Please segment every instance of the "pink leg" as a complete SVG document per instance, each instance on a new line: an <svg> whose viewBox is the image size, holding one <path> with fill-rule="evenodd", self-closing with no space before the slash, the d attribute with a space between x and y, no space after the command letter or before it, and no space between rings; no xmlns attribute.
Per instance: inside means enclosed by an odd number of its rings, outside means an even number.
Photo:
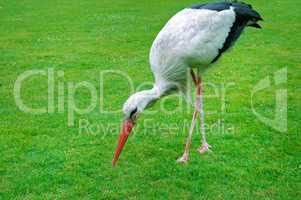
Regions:
<svg viewBox="0 0 301 200"><path fill-rule="evenodd" d="M182 157L181 157L176 161L179 163L187 163L187 162L189 158L189 150L192 138L192 136L194 129L196 125L196 121L198 112L198 110L196 109L198 105L197 101L195 105L196 107L194 111L191 126L189 132L189 134L187 138L184 152ZM198 81L193 71L191 69L191 74L193 81L197 87L198 84Z"/></svg>
<svg viewBox="0 0 301 200"><path fill-rule="evenodd" d="M202 135L202 144L200 148L198 150L199 153L202 154L206 152L206 151L210 151L211 146L207 143L205 130L204 123L204 118L203 101L202 87L202 83L201 76L198 80L197 91L197 99L196 101L198 106L197 107L198 112L199 110L200 116L201 131Z"/></svg>
<svg viewBox="0 0 301 200"><path fill-rule="evenodd" d="M192 134L196 125L197 113L197 111L194 111L194 112L191 125L189 132L189 133L186 143L184 152L183 156L178 159L177 162L180 163L186 163L188 161L189 157L189 150L191 142L192 136Z"/></svg>
<svg viewBox="0 0 301 200"><path fill-rule="evenodd" d="M196 98L195 109L194 111L191 125L186 143L184 152L182 157L181 157L176 161L179 163L187 163L187 162L189 158L189 150L192 138L192 136L196 123L197 114L200 113L200 118L202 137L202 146L198 149L199 153L203 154L207 151L210 151L211 146L207 143L206 139L204 123L204 117L203 104L202 91L201 82L202 82L201 78L197 78L192 70L191 69L191 74L194 84L195 82L196 88Z"/></svg>

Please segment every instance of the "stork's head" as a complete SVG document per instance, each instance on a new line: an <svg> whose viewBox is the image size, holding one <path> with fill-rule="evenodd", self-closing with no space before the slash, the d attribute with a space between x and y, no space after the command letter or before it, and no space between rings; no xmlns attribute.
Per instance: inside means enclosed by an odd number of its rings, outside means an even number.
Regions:
<svg viewBox="0 0 301 200"><path fill-rule="evenodd" d="M153 99L153 95L148 91L141 91L130 96L123 106L123 112L126 119L131 119L135 120L140 113L146 108Z"/></svg>
<svg viewBox="0 0 301 200"><path fill-rule="evenodd" d="M123 106L124 120L121 130L117 148L116 149L113 161L112 162L112 163L114 167L124 146L131 132L140 113L148 106L153 102L157 100L160 96L160 92L159 92L158 88L154 87L153 89L139 92L134 94L130 96Z"/></svg>

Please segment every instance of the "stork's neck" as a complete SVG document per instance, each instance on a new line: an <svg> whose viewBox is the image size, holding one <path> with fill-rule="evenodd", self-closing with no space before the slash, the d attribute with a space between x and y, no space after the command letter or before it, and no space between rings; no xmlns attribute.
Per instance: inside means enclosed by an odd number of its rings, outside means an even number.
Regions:
<svg viewBox="0 0 301 200"><path fill-rule="evenodd" d="M149 90L145 90L145 93L153 97L154 98L160 98L165 92L165 90L163 88L159 87L156 85L154 85L152 89Z"/></svg>
<svg viewBox="0 0 301 200"><path fill-rule="evenodd" d="M139 97L136 100L140 101L137 103L141 106L139 107L144 110L148 105L156 101L162 96L164 95L165 91L164 89L159 87L155 85L154 86L152 89L148 90L141 91L135 94L134 96Z"/></svg>
<svg viewBox="0 0 301 200"><path fill-rule="evenodd" d="M159 99L164 93L164 90L161 90L163 89L157 86L155 84L152 89L146 90L139 92L140 95L145 97L143 98L145 99L149 99L151 101Z"/></svg>

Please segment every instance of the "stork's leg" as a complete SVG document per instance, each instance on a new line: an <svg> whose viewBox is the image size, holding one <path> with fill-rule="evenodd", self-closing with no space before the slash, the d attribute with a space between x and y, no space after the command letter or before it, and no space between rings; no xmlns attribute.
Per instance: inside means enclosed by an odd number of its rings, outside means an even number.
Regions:
<svg viewBox="0 0 301 200"><path fill-rule="evenodd" d="M204 122L204 118L203 101L202 83L202 81L201 77L200 75L197 81L197 100L196 98L197 106L197 110L199 111L200 115L200 122L202 138L202 144L200 148L198 150L199 153L202 154L206 152L206 151L210 151L211 146L207 143Z"/></svg>
<svg viewBox="0 0 301 200"><path fill-rule="evenodd" d="M194 129L196 125L198 111L197 110L198 103L196 102L191 125L189 132L189 134L187 138L184 152L182 157L181 157L176 161L179 163L186 163L188 161L189 157L189 150L192 138L192 136ZM197 86L197 79L192 69L191 72L192 79L196 86Z"/></svg>
<svg viewBox="0 0 301 200"><path fill-rule="evenodd" d="M194 129L196 125L197 113L197 111L194 111L191 125L187 139L184 152L182 157L181 157L176 161L179 163L186 163L188 161L189 157L189 150L192 138L192 136Z"/></svg>

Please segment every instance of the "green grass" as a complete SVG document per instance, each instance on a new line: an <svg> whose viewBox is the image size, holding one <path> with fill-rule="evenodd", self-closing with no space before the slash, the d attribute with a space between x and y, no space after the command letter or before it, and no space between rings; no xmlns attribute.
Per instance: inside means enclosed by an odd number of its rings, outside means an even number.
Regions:
<svg viewBox="0 0 301 200"><path fill-rule="evenodd" d="M204 76L204 82L219 85L226 83L235 83L227 90L226 101L226 114L220 114L221 102L219 98L207 97L215 92L209 85L205 85L205 94L206 123L212 125L222 118L227 126L224 134L216 129L208 130L208 141L214 146L213 153L201 156L195 151L199 144L200 134L194 134L190 163L183 166L175 163L176 158L182 153L187 130L182 127L191 120L191 109L184 109L172 114L161 112L141 115L134 137L130 138L116 168L111 168L111 161L116 144L119 125L122 119L122 113L104 114L95 109L88 114L75 116L75 126L68 127L67 102L64 113L56 111L50 114L34 115L20 111L15 102L13 95L13 87L18 76L27 70L53 68L56 72L63 69L65 76L62 78L56 77L56 83L62 83L87 81L99 88L99 72L106 70L120 70L132 77L136 87L145 81L152 82L152 76L148 62L149 49L157 33L171 16L184 7L199 2L191 0L170 0L158 1L119 0L113 2L108 0L72 1L42 1L35 0L23 1L1 0L0 5L0 139L0 199L181 199L301 199L301 174L301 140L300 136L301 108L300 81L301 57L300 24L301 2L296 0L275 1L249 0L265 19L262 30L248 29L232 51L223 56L219 63ZM282 86L288 88L288 133L280 133L260 122L252 112L250 101L252 88L261 80L284 67L288 67L288 83ZM119 109L129 94L129 90L124 79L116 75L105 76L104 87L104 104L96 106L109 110ZM35 77L23 83L22 98L29 106L38 107L47 106L47 77ZM272 117L275 104L273 89L261 93L256 96L257 111ZM95 134L79 133L78 124L80 119L87 119L91 124L99 125L99 131ZM76 93L76 103L83 108L89 103L90 97L88 91L80 90ZM165 105L169 111L180 107L174 99L167 99ZM156 104L150 111L160 111L160 104ZM65 100L68 91L65 87ZM168 125L174 129L166 129ZM105 129L100 125L106 125Z"/></svg>

